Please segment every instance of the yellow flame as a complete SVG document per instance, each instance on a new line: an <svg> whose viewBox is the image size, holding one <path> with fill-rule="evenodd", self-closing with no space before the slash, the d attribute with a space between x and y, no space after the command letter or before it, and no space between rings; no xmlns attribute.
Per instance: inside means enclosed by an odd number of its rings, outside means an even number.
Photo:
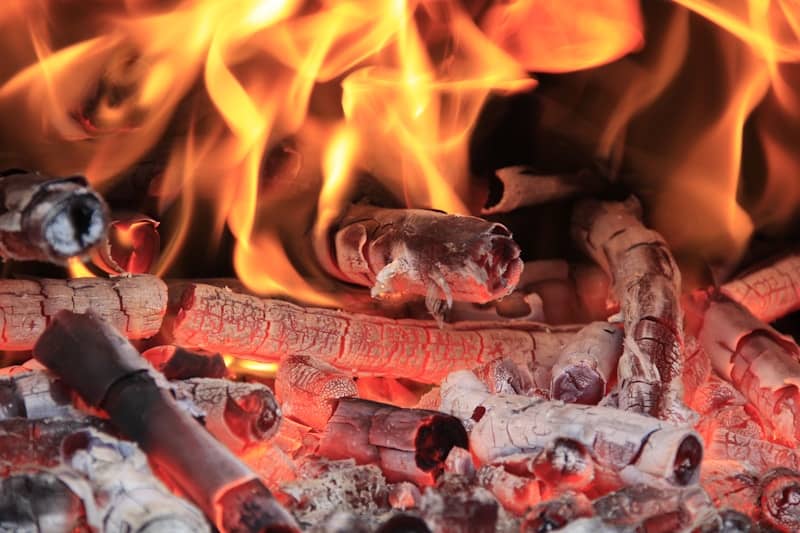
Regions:
<svg viewBox="0 0 800 533"><path fill-rule="evenodd" d="M82 278L97 277L94 273L89 270L82 260L76 257L74 257L69 259L67 264L69 276L72 278Z"/></svg>
<svg viewBox="0 0 800 533"><path fill-rule="evenodd" d="M234 356L227 354L223 354L223 359L229 372L238 375L249 375L267 379L274 378L280 365L276 362L267 362L250 360Z"/></svg>

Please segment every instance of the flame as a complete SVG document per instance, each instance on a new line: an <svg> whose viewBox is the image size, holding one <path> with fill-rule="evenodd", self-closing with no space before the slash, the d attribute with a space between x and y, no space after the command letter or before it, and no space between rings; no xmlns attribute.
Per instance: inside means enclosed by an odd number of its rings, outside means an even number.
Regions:
<svg viewBox="0 0 800 533"><path fill-rule="evenodd" d="M96 275L85 265L81 259L77 257L72 258L68 259L67 267L70 278L81 278L96 277Z"/></svg>
<svg viewBox="0 0 800 533"><path fill-rule="evenodd" d="M223 359L225 363L227 370L234 375L248 375L268 379L274 378L279 367L279 363L275 362L265 362L245 359L227 354L223 354Z"/></svg>

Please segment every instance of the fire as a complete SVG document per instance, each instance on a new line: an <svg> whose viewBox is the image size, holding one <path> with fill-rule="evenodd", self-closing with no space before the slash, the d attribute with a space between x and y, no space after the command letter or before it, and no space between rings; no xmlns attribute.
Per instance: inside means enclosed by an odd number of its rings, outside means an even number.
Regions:
<svg viewBox="0 0 800 533"><path fill-rule="evenodd" d="M289 296L315 304L334 305L333 288L315 280L306 245L294 242L325 231L357 192L354 180L367 174L406 206L435 208L454 213L471 212L469 142L483 105L493 95L534 90L537 82L529 72L579 73L573 80L591 80L599 90L584 95L589 112L580 119L597 126L592 142L599 157L620 165L623 155L637 177L657 229L665 233L676 250L711 261L739 253L755 229L781 230L796 213L800 189L793 178L800 170L791 140L799 133L785 119L800 115L790 64L800 58L797 15L790 2L678 0L687 9L648 6L633 0L520 0L490 3L449 0L326 0L310 3L293 0L177 0L165 4L144 0L83 6L81 23L74 22L70 2L9 0L0 12L1 41L9 55L0 66L0 116L25 125L3 136L7 149L27 165L58 175L73 171L86 173L95 186L106 188L153 153L168 153L165 169L151 187L170 232L154 272L170 276L177 261L192 253L185 245L198 221L203 221L210 255L229 231L236 241L232 263L239 278L255 292ZM722 86L712 99L679 80L709 58L693 58L689 10L713 22L725 70ZM742 199L743 137L750 120L763 148L765 183L758 197ZM298 144L303 164L279 177L266 173L264 161L286 139ZM686 224L690 214L702 213L704 224ZM662 119L666 104L669 128L651 127ZM654 30L647 25L648 17L666 21ZM667 17L647 12L668 9Z"/></svg>

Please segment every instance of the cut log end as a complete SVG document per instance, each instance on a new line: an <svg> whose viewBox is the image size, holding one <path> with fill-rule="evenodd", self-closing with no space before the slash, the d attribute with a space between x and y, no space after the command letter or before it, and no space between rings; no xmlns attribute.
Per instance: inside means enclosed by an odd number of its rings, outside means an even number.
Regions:
<svg viewBox="0 0 800 533"><path fill-rule="evenodd" d="M102 200L93 192L87 191L81 194L69 196L57 205L53 207L41 224L44 240L49 247L49 253L56 257L67 258L82 254L99 243L105 235L108 219Z"/></svg>
<svg viewBox="0 0 800 533"><path fill-rule="evenodd" d="M438 474L443 470L445 461L453 447L468 448L468 439L463 426L458 420L453 417L441 415L434 415L420 426L415 440L416 452L415 458L417 466L422 470L428 472L434 471Z"/></svg>

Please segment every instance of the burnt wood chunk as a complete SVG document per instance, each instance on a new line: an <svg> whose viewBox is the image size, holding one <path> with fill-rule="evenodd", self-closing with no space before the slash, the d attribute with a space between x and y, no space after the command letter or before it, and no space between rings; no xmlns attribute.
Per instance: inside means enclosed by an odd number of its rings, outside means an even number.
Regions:
<svg viewBox="0 0 800 533"><path fill-rule="evenodd" d="M445 458L453 447L467 448L468 443L467 434L459 419L438 412L415 409L405 409L366 400L343 398L338 400L337 405L323 432L318 450L319 454L332 459L354 458L358 464L378 464L388 481L412 481L420 485L432 485L444 469Z"/></svg>
<svg viewBox="0 0 800 533"><path fill-rule="evenodd" d="M248 517L248 521L259 525L258 531L297 531L298 527L291 516L273 499L254 473L179 406L162 377L140 355L133 346L112 327L93 314L78 314L63 310L56 315L34 347L34 357L75 389L88 404L105 410L113 423L123 434L137 442L153 461L201 508L216 527L223 531L234 531L228 519L229 513L237 513Z"/></svg>
<svg viewBox="0 0 800 533"><path fill-rule="evenodd" d="M45 261L63 265L69 258L85 254L105 238L109 221L108 209L103 199L90 187L84 177L55 178L28 171L12 169L0 173L0 256L7 259Z"/></svg>

